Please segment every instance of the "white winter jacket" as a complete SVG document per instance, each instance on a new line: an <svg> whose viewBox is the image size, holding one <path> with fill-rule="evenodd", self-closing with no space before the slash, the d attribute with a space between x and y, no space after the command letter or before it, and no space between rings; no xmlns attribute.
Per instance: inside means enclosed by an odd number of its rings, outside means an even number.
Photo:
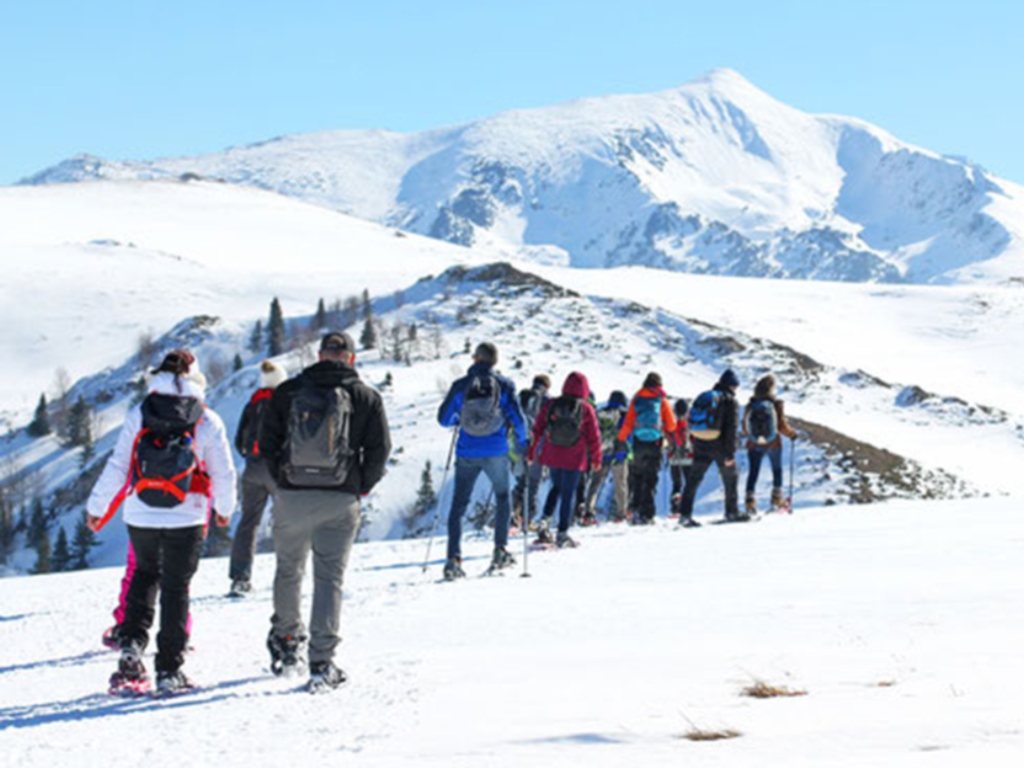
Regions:
<svg viewBox="0 0 1024 768"><path fill-rule="evenodd" d="M145 528L180 528L206 524L210 506L220 516L231 517L236 504L236 474L224 423L213 410L204 407L203 415L196 426L193 445L200 467L209 475L211 496L188 492L183 503L171 508L155 508L144 503L134 494L127 496L122 505L125 522L130 525ZM111 503L128 481L135 439L142 427L141 406L135 406L127 414L114 451L92 491L87 503L87 514L101 519ZM152 377L149 392L204 399L203 387L187 377L178 377L179 391L173 374L162 372Z"/></svg>

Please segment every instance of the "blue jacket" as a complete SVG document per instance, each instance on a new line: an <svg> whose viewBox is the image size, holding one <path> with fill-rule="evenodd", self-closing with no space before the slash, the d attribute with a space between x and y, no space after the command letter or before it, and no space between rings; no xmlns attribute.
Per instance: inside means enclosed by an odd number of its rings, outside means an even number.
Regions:
<svg viewBox="0 0 1024 768"><path fill-rule="evenodd" d="M508 423L513 427L520 455L525 455L528 438L528 434L512 381L494 371L485 363L474 363L469 369L466 376L454 382L438 411L438 422L445 427L457 427L466 392L475 377L484 374L492 375L498 382L500 390L499 402L506 424L492 434L480 437L469 435L460 429L455 454L461 458L480 458L507 455L509 450L507 431Z"/></svg>

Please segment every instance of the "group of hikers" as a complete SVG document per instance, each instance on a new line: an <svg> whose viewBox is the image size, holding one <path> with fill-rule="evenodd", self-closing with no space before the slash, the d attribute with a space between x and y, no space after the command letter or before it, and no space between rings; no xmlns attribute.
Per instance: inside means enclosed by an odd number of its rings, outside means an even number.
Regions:
<svg viewBox="0 0 1024 768"><path fill-rule="evenodd" d="M496 370L498 350L492 342L477 345L469 371L452 384L438 411L438 423L453 430L454 471L443 579L462 578L462 522L481 472L490 480L495 501L494 548L489 570L498 571L516 563L507 546L512 523L537 532L538 544L561 548L577 546L568 533L575 517L583 525L596 520L595 505L607 477L612 477L613 499L608 519L644 524L655 521L657 484L666 459L672 474L671 508L683 526L697 526L692 510L697 490L712 462L717 465L725 487L726 519L741 521L756 511L754 490L761 461L767 455L773 470L772 505L782 507L781 436L794 437L769 375L760 379L741 419L736 398L739 379L727 369L712 389L693 400L670 403L658 373L650 373L632 399L617 391L598 407L584 373L570 372L559 396L551 396L551 378L540 373L523 392ZM266 642L273 674L289 677L309 671L308 689L316 694L343 685L347 675L335 664L344 573L359 526L362 500L382 480L392 444L381 394L361 380L355 368L356 346L350 334L332 331L320 339L318 361L291 378L270 359L260 364L261 383L246 404L236 429L235 446L246 462L241 479L241 514L229 562L230 596L242 597L250 591L257 532L268 501L272 499L275 566L271 625ZM128 560L114 622L103 636L104 645L121 651L117 670L110 679L111 694L138 695L153 689L143 660L159 594L160 618L155 659L156 695L172 695L194 687L182 669L190 638L189 585L198 565L208 525L229 526L235 509L237 477L224 422L205 402L205 381L191 352L176 348L150 374L147 396L128 413L114 449L87 501L87 524L98 531L120 508L129 533ZM750 459L745 512L738 509L736 454L741 427ZM313 596L308 628L301 615L301 587L310 552L313 560ZM551 487L539 517L536 502L546 472Z"/></svg>

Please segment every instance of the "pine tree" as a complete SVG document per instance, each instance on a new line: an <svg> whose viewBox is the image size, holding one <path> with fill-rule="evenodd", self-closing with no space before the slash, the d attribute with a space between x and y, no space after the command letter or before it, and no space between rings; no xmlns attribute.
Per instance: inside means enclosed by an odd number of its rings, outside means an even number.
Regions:
<svg viewBox="0 0 1024 768"><path fill-rule="evenodd" d="M70 409L68 424L68 442L71 447L87 446L92 443L91 410L81 395Z"/></svg>
<svg viewBox="0 0 1024 768"><path fill-rule="evenodd" d="M14 540L17 531L16 527L13 503L10 499L2 486L0 486L0 564L5 564L13 548Z"/></svg>
<svg viewBox="0 0 1024 768"><path fill-rule="evenodd" d="M362 296L362 309L364 320L372 319L373 315L372 305L368 289L364 289Z"/></svg>
<svg viewBox="0 0 1024 768"><path fill-rule="evenodd" d="M261 320L257 320L250 338L248 347L251 352L258 353L262 351L263 347L263 328Z"/></svg>
<svg viewBox="0 0 1024 768"><path fill-rule="evenodd" d="M373 317L371 316L365 320L362 332L360 336L360 344L365 349L375 349L377 346L377 335Z"/></svg>
<svg viewBox="0 0 1024 768"><path fill-rule="evenodd" d="M86 513L84 512L76 525L72 540L71 550L72 558L71 569L76 570L81 570L89 567L88 558L91 549L99 543L96 538L96 534L86 525Z"/></svg>
<svg viewBox="0 0 1024 768"><path fill-rule="evenodd" d="M51 546L49 534L45 530L38 543L37 550L37 560L32 572L34 574L45 574L51 572Z"/></svg>
<svg viewBox="0 0 1024 768"><path fill-rule="evenodd" d="M268 356L273 357L280 355L285 351L286 331L283 315L279 300L276 296L271 302L270 313L267 328L267 346Z"/></svg>
<svg viewBox="0 0 1024 768"><path fill-rule="evenodd" d="M32 508L26 532L26 542L29 547L37 548L41 540L47 533L47 523L43 503L41 498L35 497L32 502Z"/></svg>
<svg viewBox="0 0 1024 768"><path fill-rule="evenodd" d="M431 462L427 459L421 476L421 480L413 510L415 515L419 516L428 513L437 503L437 497L433 486L431 470Z"/></svg>
<svg viewBox="0 0 1024 768"><path fill-rule="evenodd" d="M28 426L27 430L29 435L33 437L41 437L50 434L52 431L47 407L47 403L45 394L41 394L33 419Z"/></svg>
<svg viewBox="0 0 1024 768"><path fill-rule="evenodd" d="M61 526L59 530L56 543L54 547L51 562L53 572L59 572L69 570L72 558L65 529Z"/></svg>
<svg viewBox="0 0 1024 768"><path fill-rule="evenodd" d="M315 333L323 332L329 326L327 311L325 305L324 299L320 297L316 311L310 323L310 330Z"/></svg>
<svg viewBox="0 0 1024 768"><path fill-rule="evenodd" d="M239 353L236 353L233 360L232 367L233 372L238 372L244 368L244 361L242 357Z"/></svg>

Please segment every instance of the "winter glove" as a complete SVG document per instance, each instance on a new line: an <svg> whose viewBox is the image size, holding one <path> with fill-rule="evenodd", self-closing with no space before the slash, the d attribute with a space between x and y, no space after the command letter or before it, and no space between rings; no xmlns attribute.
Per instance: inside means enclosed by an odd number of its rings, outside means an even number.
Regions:
<svg viewBox="0 0 1024 768"><path fill-rule="evenodd" d="M224 528L230 526L230 517L226 517L221 515L214 510L214 521L217 527Z"/></svg>

